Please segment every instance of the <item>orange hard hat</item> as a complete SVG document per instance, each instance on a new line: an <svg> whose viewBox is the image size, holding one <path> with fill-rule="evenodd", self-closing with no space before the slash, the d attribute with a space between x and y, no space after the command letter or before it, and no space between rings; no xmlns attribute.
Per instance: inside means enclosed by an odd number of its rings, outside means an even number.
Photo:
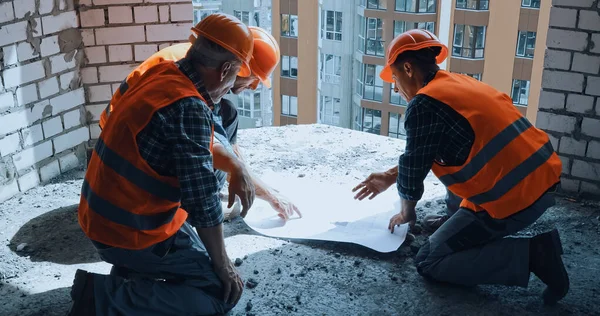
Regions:
<svg viewBox="0 0 600 316"><path fill-rule="evenodd" d="M447 46L440 42L438 38L432 33L426 30L420 29L411 29L399 35L393 39L387 47L386 52L386 64L380 74L380 78L384 81L389 83L393 83L391 66L400 54L407 51L413 51L431 47L440 47L441 49L440 53L436 56L436 63L438 64L443 62L448 55L448 50Z"/></svg>
<svg viewBox="0 0 600 316"><path fill-rule="evenodd" d="M195 26L192 29L196 36L203 36L221 46L237 56L242 62L242 66L238 75L242 77L247 77L251 74L250 63L254 46L254 42L252 34L246 25L234 16L222 13L214 13L204 18ZM190 38L190 42L194 42L196 38L193 34Z"/></svg>
<svg viewBox="0 0 600 316"><path fill-rule="evenodd" d="M249 27L254 39L254 49L250 65L253 74L255 74L267 88L271 88L271 84L269 77L280 61L280 49L274 37L262 28L251 26Z"/></svg>

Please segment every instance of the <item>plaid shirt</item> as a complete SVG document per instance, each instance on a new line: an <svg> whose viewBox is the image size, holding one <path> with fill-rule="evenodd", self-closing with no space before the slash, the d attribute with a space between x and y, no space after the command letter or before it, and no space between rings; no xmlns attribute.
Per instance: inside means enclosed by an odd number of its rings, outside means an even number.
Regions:
<svg viewBox="0 0 600 316"><path fill-rule="evenodd" d="M193 225L199 227L212 227L221 224L224 218L220 199L218 195L218 183L213 169L212 156L209 150L211 138L211 126L214 121L212 110L213 103L205 88L201 79L188 60L184 58L176 63L182 72L191 80L206 102L194 97L185 98L178 101L157 111L144 129L138 134L137 138L140 154L157 173L167 176L174 176L178 178L181 191L181 207L189 213L189 222Z"/></svg>
<svg viewBox="0 0 600 316"><path fill-rule="evenodd" d="M424 180L431 169L434 161L442 162L446 165L451 166L462 165L467 159L474 140L474 132L466 119L449 106L433 98L423 95L417 95L409 103L405 114L406 148L404 154L400 156L397 183L397 188L400 196L404 199L414 201L420 200L424 191ZM435 71L427 77L426 84L434 78Z"/></svg>

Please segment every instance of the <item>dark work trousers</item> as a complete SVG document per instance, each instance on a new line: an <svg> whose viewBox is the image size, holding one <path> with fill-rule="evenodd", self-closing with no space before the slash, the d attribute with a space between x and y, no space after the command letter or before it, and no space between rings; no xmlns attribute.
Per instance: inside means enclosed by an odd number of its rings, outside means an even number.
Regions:
<svg viewBox="0 0 600 316"><path fill-rule="evenodd" d="M454 284L470 286L481 284L491 284L510 285L527 287L529 279L529 238L519 238L507 237L525 228L535 222L547 209L555 204L554 197L548 193L544 195L528 208L503 219L495 219L489 216L485 211L475 212L459 207L461 199L448 191L446 198L449 218L429 239L420 249L415 259L418 273L431 279Z"/></svg>

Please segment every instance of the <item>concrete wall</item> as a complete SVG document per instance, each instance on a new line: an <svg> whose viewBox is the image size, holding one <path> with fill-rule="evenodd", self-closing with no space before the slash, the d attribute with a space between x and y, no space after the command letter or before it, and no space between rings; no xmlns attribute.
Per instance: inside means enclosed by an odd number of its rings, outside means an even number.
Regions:
<svg viewBox="0 0 600 316"><path fill-rule="evenodd" d="M600 5L597 0L554 0L550 15L550 27L547 37L547 45L539 106L536 125L548 132L563 162L563 170L562 191L600 197Z"/></svg>
<svg viewBox="0 0 600 316"><path fill-rule="evenodd" d="M81 165L85 160L83 146L90 136L83 106L85 99L79 76L79 68L83 61L82 40L78 27L79 21L73 0L16 0L0 2L0 202L49 180L60 174Z"/></svg>

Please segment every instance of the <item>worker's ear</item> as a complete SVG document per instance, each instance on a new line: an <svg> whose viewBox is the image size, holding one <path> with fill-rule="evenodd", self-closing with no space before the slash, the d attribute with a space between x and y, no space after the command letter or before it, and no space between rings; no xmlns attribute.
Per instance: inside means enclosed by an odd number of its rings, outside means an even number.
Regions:
<svg viewBox="0 0 600 316"><path fill-rule="evenodd" d="M412 78L414 74L414 70L412 66L409 62L404 62L403 65L404 70L408 78Z"/></svg>
<svg viewBox="0 0 600 316"><path fill-rule="evenodd" d="M222 82L229 74L231 70L232 72L232 63L227 61L223 63L220 69L220 82Z"/></svg>

